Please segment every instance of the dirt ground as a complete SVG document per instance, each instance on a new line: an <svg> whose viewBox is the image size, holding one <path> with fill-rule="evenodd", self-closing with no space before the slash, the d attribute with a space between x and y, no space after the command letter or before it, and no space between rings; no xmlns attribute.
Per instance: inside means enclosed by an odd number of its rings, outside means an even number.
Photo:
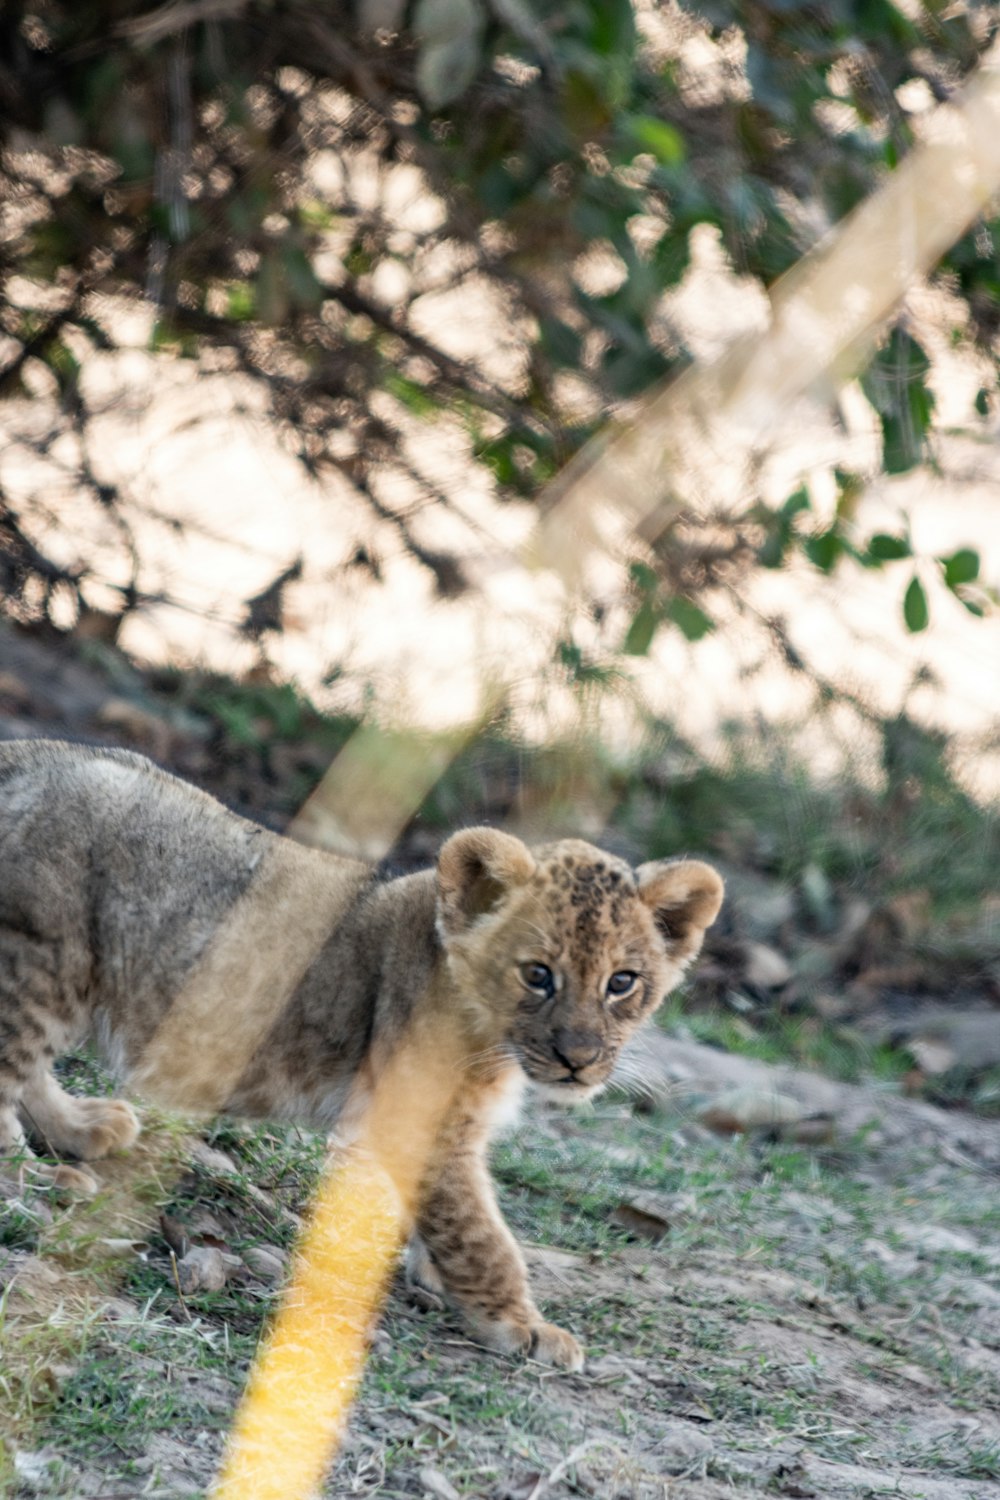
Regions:
<svg viewBox="0 0 1000 1500"><path fill-rule="evenodd" d="M1000 1492L1000 1126L845 1085L819 1084L822 1105L836 1117L833 1137L817 1147L777 1141L766 1131L722 1138L698 1124L695 1101L732 1084L734 1060L707 1048L656 1038L657 1069L673 1108L642 1109L620 1096L573 1115L545 1109L500 1148L496 1169L507 1214L529 1242L533 1280L548 1315L574 1329L588 1345L588 1369L574 1377L489 1356L466 1339L445 1312L414 1307L397 1286L376 1337L363 1389L327 1494L540 1500L543 1495L698 1500L737 1494L975 1500ZM21 1238L1 1253L7 1303L3 1378L33 1387L34 1421L22 1428L8 1491L14 1497L202 1496L209 1485L262 1319L266 1316L319 1155L299 1138L225 1128L209 1146L174 1138L170 1171L163 1167L164 1123L152 1123L144 1210L114 1197L126 1165L109 1165L110 1206L57 1208L22 1198ZM219 1246L239 1267L224 1289L180 1295L169 1256L180 1229L202 1245ZM771 1077L783 1089L802 1088L808 1076ZM746 1088L767 1081L753 1063Z"/></svg>

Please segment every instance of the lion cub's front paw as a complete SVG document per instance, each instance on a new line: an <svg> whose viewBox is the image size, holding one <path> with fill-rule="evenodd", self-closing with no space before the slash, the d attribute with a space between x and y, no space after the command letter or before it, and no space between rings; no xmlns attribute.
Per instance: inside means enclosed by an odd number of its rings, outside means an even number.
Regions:
<svg viewBox="0 0 1000 1500"><path fill-rule="evenodd" d="M117 1150L126 1150L134 1144L140 1132L139 1120L133 1108L122 1099L75 1099L72 1119L67 1122L60 1145L75 1156L85 1161L102 1159Z"/></svg>
<svg viewBox="0 0 1000 1500"><path fill-rule="evenodd" d="M555 1325L543 1322L535 1323L507 1321L486 1322L481 1319L471 1319L470 1326L474 1336L489 1348L499 1353L524 1357L552 1367L572 1371L582 1370L584 1363L583 1349L573 1335Z"/></svg>
<svg viewBox="0 0 1000 1500"><path fill-rule="evenodd" d="M575 1337L567 1331L553 1324L541 1323L532 1330L532 1341L528 1351L529 1357L540 1363L574 1372L581 1371L584 1366L584 1350Z"/></svg>

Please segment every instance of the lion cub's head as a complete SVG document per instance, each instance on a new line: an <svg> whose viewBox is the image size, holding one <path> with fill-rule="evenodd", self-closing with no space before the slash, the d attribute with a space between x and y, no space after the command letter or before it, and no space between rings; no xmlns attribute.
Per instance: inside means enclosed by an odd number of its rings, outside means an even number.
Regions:
<svg viewBox="0 0 1000 1500"><path fill-rule="evenodd" d="M696 956L722 902L723 881L708 864L685 860L648 863L634 871L624 862L581 840L564 840L531 852L519 839L488 828L470 828L453 835L442 848L438 863L438 928L477 1042L500 1044L532 1080L565 1099L585 1099L608 1080L624 1042L678 982L686 965Z"/></svg>

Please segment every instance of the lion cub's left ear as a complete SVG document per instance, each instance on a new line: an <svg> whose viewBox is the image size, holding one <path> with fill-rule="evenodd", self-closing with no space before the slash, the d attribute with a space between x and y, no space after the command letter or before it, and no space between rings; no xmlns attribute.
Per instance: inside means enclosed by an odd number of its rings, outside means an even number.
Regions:
<svg viewBox="0 0 1000 1500"><path fill-rule="evenodd" d="M678 860L650 862L642 865L636 871L639 895L652 910L656 924L667 941L670 955L676 962L687 963L700 952L705 931L714 921L721 907L724 891L723 880L712 867L699 861Z"/></svg>
<svg viewBox="0 0 1000 1500"><path fill-rule="evenodd" d="M444 843L437 859L439 925L444 936L455 935L478 917L490 912L513 887L527 882L535 871L535 860L526 846L514 836L486 827L475 827L459 831Z"/></svg>

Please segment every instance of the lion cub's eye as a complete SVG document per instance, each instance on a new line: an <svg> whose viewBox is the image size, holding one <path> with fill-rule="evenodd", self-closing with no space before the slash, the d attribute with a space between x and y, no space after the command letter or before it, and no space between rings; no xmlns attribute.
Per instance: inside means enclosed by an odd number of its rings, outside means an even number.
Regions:
<svg viewBox="0 0 1000 1500"><path fill-rule="evenodd" d="M611 976L607 986L607 994L612 997L619 998L629 993L636 982L637 976L633 971L618 971Z"/></svg>
<svg viewBox="0 0 1000 1500"><path fill-rule="evenodd" d="M547 965L536 962L530 962L520 966L521 978L528 988L550 996L554 993L555 985L553 972Z"/></svg>

